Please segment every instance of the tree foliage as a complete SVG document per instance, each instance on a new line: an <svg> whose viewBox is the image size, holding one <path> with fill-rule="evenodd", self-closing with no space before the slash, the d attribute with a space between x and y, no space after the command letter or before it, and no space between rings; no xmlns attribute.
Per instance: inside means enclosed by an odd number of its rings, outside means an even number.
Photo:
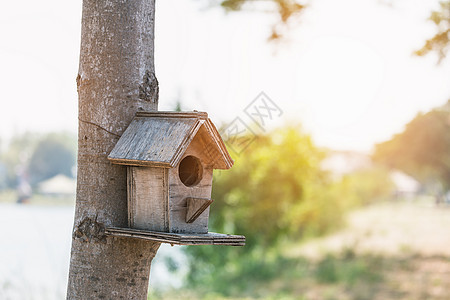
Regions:
<svg viewBox="0 0 450 300"><path fill-rule="evenodd" d="M251 6L251 11L257 11L262 7L266 8L268 4L272 4L270 11L272 12L276 12L279 17L279 20L272 27L271 33L269 37L269 41L279 40L283 35L283 29L291 19L303 12L307 5L298 3L296 0L209 0L214 5L219 5L229 12L235 12L244 10L247 6ZM446 0L447 1L441 1L439 10L431 12L429 19L436 25L437 32L433 37L427 40L420 50L415 51L415 54L421 56L425 55L431 52L437 52L440 61L445 58L450 46L450 1Z"/></svg>
<svg viewBox="0 0 450 300"><path fill-rule="evenodd" d="M17 183L17 178L18 172L22 171L26 171L29 159L38 142L40 137L39 135L27 132L23 134L14 136L9 142L5 148L0 155L0 162L3 166L4 172L4 182L2 185L7 188L15 188Z"/></svg>
<svg viewBox="0 0 450 300"><path fill-rule="evenodd" d="M437 27L437 33L431 38L426 41L422 48L416 51L415 54L422 56L427 54L431 52L436 52L439 58L439 62L445 58L450 46L450 1L440 1L440 10L432 12L429 18Z"/></svg>
<svg viewBox="0 0 450 300"><path fill-rule="evenodd" d="M320 169L320 164L323 154L313 145L309 136L301 134L297 127L276 131L271 135L258 136L250 146L240 155L232 154L237 160L231 170L216 173L213 186L213 200L209 228L219 232L233 233L246 235L247 241L246 246L241 248L197 246L187 248L187 252L191 259L189 283L215 287L215 291L227 294L228 284L233 282L235 289L243 289L246 283L239 281L239 277L258 277L270 276L270 270L266 266L274 258L275 250L284 239L303 236L315 232L328 230L333 225L322 220L328 219L326 211L328 207L328 214L335 212L334 203L328 203L315 189L315 185L323 179L324 174Z"/></svg>
<svg viewBox="0 0 450 300"><path fill-rule="evenodd" d="M445 105L424 114L419 114L408 124L403 132L394 136L391 140L377 145L374 157L375 160L385 163L390 167L397 168L411 175L425 184L433 184L438 183L446 189L450 189L450 101Z"/></svg>
<svg viewBox="0 0 450 300"><path fill-rule="evenodd" d="M229 12L234 12L244 10L247 6L251 6L251 11L256 11L267 8L269 4L269 11L277 13L279 17L278 22L273 24L269 38L270 41L279 40L282 36L282 30L288 23L292 19L300 13L305 9L306 5L301 4L294 0L210 0L215 5L219 5Z"/></svg>
<svg viewBox="0 0 450 300"><path fill-rule="evenodd" d="M76 136L67 132L42 134L28 132L14 137L9 142L2 153L0 153L0 165L3 170L3 182L0 186L11 188L16 188L17 176L26 174L28 179L34 184L58 174L64 174L68 176L72 176L72 170L75 164L76 156Z"/></svg>
<svg viewBox="0 0 450 300"><path fill-rule="evenodd" d="M44 137L37 145L30 159L28 168L31 184L35 184L59 174L65 175L69 177L73 177L73 168L75 164L75 151L69 136L59 134L51 134Z"/></svg>
<svg viewBox="0 0 450 300"><path fill-rule="evenodd" d="M213 197L216 201L213 208L226 214L216 213L211 225L215 228L226 229L245 234L254 233L254 227L258 228L259 234L254 237L264 244L276 243L283 235L302 234L302 220L306 218L321 218L312 214L309 201L317 203L316 195L312 192L312 187L316 182L325 180L324 174L320 169L320 163L324 155L313 144L309 136L299 133L299 128L288 128L276 132L271 135L259 136L236 160L235 166L229 171L222 172L215 179L213 191Z"/></svg>
<svg viewBox="0 0 450 300"><path fill-rule="evenodd" d="M236 160L232 169L215 173L212 197L214 201L211 208L209 230L218 232L234 234L242 234L246 236L246 246L237 248L229 247L195 246L185 248L190 264L188 283L190 289L207 290L226 295L245 295L246 291L255 295L252 285L278 276L280 263L284 260L281 249L310 237L318 236L338 228L343 224L344 212L350 208L369 203L376 197L382 197L390 192L385 173L378 171L362 171L354 175L348 175L334 182L320 166L326 153L315 146L310 137L302 132L299 127L286 127L266 135L258 136L254 142L239 155L231 153Z"/></svg>

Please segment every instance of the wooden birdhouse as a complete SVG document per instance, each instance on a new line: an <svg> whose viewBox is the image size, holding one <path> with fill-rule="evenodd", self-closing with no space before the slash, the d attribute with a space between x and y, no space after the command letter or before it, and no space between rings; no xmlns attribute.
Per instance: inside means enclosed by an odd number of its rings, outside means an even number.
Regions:
<svg viewBox="0 0 450 300"><path fill-rule="evenodd" d="M215 126L204 112L138 112L107 158L114 164L127 165L128 220L130 229L135 229L137 233L153 232L161 239L172 237L172 242L176 234L208 234L209 205L213 202L211 198L213 169L228 169L232 167L233 162ZM160 233L171 233L165 235Z"/></svg>

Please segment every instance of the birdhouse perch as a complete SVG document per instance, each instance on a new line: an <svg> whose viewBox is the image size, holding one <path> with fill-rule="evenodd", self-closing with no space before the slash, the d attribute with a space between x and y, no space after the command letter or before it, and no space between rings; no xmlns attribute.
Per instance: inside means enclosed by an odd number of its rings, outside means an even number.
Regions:
<svg viewBox="0 0 450 300"><path fill-rule="evenodd" d="M211 196L213 169L228 169L232 167L233 162L216 128L205 112L138 112L107 158L113 163L127 166L128 224L129 228L107 228L106 233L115 236L126 236L154 240L176 244L208 244L245 245L245 237L233 235L212 233L208 232L209 207L212 202Z"/></svg>

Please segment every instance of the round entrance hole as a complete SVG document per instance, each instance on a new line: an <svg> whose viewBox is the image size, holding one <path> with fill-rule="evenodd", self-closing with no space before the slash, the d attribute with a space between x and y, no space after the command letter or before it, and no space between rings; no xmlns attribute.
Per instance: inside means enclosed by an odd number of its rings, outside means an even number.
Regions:
<svg viewBox="0 0 450 300"><path fill-rule="evenodd" d="M203 169L201 163L199 159L193 156L187 156L179 163L179 175L180 179L184 185L189 187L196 185L201 181L202 177Z"/></svg>

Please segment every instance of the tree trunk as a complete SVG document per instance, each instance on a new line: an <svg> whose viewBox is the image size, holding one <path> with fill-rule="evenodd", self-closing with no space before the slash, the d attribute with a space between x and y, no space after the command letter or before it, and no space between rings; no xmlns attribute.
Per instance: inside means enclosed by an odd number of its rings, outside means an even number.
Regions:
<svg viewBox="0 0 450 300"><path fill-rule="evenodd" d="M105 226L127 227L127 217L126 167L109 164L107 156L138 110L157 110L158 94L158 85L154 72L154 22L155 0L83 0L83 8L80 62L77 80L79 99L78 164L78 181L67 299L146 299L151 262L159 247L160 243L130 239L106 237L104 233Z"/></svg>

